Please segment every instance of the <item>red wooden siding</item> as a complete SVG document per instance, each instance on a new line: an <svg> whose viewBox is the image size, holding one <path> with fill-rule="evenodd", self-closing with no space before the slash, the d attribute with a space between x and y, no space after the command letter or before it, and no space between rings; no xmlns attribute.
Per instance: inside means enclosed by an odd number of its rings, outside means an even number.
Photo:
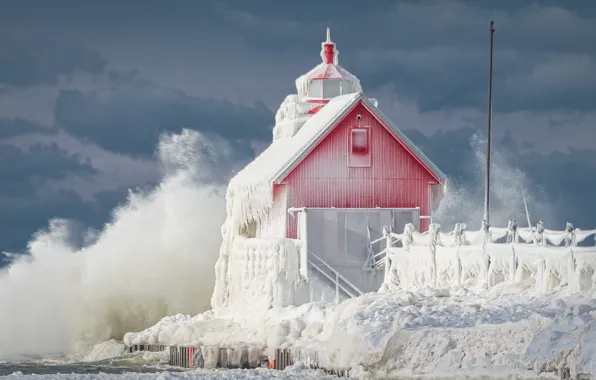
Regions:
<svg viewBox="0 0 596 380"><path fill-rule="evenodd" d="M420 207L422 215L429 215L431 194L429 182L434 182L433 178L425 169L393 136L362 104L358 104L321 142L287 175L283 182L288 184L288 207L326 207L369 208L377 207L398 208ZM367 167L348 167L348 158L351 153L350 140L351 129L360 127L368 127L368 139L371 158L371 165ZM296 238L296 219L289 217L287 237ZM427 229L429 221L421 220L421 230ZM359 114L363 117L359 122L355 117Z"/></svg>

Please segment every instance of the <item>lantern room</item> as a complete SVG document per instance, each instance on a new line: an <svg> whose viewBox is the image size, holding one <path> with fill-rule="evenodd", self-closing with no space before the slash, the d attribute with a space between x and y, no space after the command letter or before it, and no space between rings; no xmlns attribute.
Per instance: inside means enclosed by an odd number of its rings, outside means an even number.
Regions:
<svg viewBox="0 0 596 380"><path fill-rule="evenodd" d="M299 78L296 83L299 96L301 101L313 103L314 107L312 108L310 113L314 113L330 100L335 97L351 93L362 92L359 80L353 75L338 65L338 50L335 43L331 41L329 28L327 28L327 35L326 41L322 42L321 57L323 62L304 75Z"/></svg>

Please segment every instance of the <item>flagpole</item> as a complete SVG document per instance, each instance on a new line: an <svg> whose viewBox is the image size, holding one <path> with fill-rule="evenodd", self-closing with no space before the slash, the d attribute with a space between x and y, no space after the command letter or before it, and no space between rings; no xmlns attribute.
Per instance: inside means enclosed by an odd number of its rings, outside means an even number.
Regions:
<svg viewBox="0 0 596 380"><path fill-rule="evenodd" d="M485 197L484 204L484 220L485 228L488 228L490 224L490 216L489 212L490 200L490 171L491 149L492 116L492 84L493 62L493 37L495 30L494 25L494 21L490 21L490 45L489 68L488 102L488 127L487 136L486 159Z"/></svg>

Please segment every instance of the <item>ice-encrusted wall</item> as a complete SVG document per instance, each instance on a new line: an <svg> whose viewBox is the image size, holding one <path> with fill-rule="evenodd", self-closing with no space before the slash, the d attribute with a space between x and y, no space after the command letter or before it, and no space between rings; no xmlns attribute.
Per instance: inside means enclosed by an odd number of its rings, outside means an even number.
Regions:
<svg viewBox="0 0 596 380"><path fill-rule="evenodd" d="M488 235L482 231L465 231L459 227L449 234L441 233L437 224L426 233L418 233L411 225L406 227L404 234L388 234L402 243L400 248L393 246L386 250L387 255L385 263L389 262L382 290L386 291L416 287L445 287L470 284L474 282L483 282L490 287L503 282L518 283L533 279L537 293L544 293L565 284L573 291L578 291L596 288L596 247L579 247L575 245L596 234L596 230L583 231L577 230L556 231L540 229L519 229L513 234L511 229L501 228L490 228ZM514 234L505 244L497 242Z"/></svg>
<svg viewBox="0 0 596 380"><path fill-rule="evenodd" d="M300 274L300 241L292 239L278 238L247 238L237 235L233 240L227 261L227 271L223 274L226 278L225 296L221 305L219 305L221 309L233 309L242 310L242 314L262 313L274 307L286 306L292 304L294 291L302 281Z"/></svg>

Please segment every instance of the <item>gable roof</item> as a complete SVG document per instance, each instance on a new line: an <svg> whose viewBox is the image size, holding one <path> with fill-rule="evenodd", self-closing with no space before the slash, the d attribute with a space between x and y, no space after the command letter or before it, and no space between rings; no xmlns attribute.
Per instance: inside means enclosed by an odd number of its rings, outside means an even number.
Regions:
<svg viewBox="0 0 596 380"><path fill-rule="evenodd" d="M429 172L439 182L444 182L446 176L419 148L415 146L395 124L359 92L335 97L308 120L293 137L274 140L271 145L243 169L234 176L230 182L227 191L228 209L237 223L244 224L251 220L262 217L273 203L273 196L271 185L282 180L356 105L360 102L395 136L398 143L411 152L414 156Z"/></svg>
<svg viewBox="0 0 596 380"><path fill-rule="evenodd" d="M282 180L323 138L327 133L361 101L362 101L372 114L393 133L406 149L410 150L438 181L443 182L446 178L445 174L385 115L360 93L355 93L336 97L310 118L293 137L275 141L253 161L237 174L230 183L239 182L246 184L268 182L272 183Z"/></svg>

